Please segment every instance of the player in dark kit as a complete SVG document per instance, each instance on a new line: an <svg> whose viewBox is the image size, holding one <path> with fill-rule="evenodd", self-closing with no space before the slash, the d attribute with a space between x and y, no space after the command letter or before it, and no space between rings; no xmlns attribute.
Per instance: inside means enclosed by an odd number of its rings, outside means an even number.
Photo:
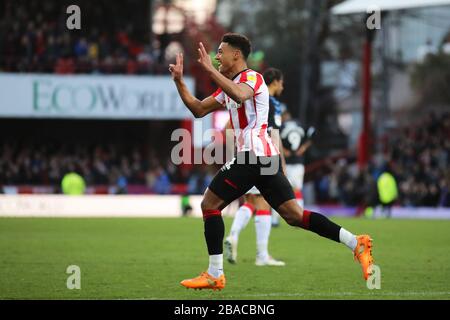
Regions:
<svg viewBox="0 0 450 320"><path fill-rule="evenodd" d="M237 145L237 156L222 167L218 172L205 192L201 205L204 222L204 231L209 257L209 268L197 277L180 282L186 288L219 290L225 288L225 277L223 271L223 241L225 229L221 212L229 203L243 195L255 185L266 200L289 225L309 230L334 241L343 243L352 250L356 259L361 263L364 279L368 279L373 261L371 251L372 241L369 235L356 236L318 213L302 209L297 203L291 186L281 169L279 152L268 134L269 92L262 75L248 68L246 61L251 50L251 44L247 37L239 34L230 33L224 35L215 58L219 63L219 70L215 69L209 56L202 43L199 43L199 57L198 61L203 69L219 87L214 94L200 101L190 93L183 79L183 55L177 54L176 64L169 64L169 70L182 100L195 117L202 117L209 113L226 107L229 111Z"/></svg>
<svg viewBox="0 0 450 320"><path fill-rule="evenodd" d="M304 163L304 154L308 148L312 145L313 138L315 134L315 127L310 127L305 131L298 121L293 119L288 111L283 112L283 125L280 131L280 134L282 142L286 165L286 175L294 190L298 202L301 207L304 207L302 193L305 170Z"/></svg>

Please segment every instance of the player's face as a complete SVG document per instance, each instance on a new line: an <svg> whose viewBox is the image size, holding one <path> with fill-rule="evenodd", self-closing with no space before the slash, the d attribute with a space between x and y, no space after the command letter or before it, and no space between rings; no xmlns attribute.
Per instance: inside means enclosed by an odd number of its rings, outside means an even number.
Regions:
<svg viewBox="0 0 450 320"><path fill-rule="evenodd" d="M215 58L219 63L219 72L226 75L232 67L237 60L239 56L239 50L236 49L231 46L227 43L222 42L219 47L216 55Z"/></svg>
<svg viewBox="0 0 450 320"><path fill-rule="evenodd" d="M284 81L282 78L281 80L277 80L275 81L276 83L276 96L280 96L282 93L284 89Z"/></svg>

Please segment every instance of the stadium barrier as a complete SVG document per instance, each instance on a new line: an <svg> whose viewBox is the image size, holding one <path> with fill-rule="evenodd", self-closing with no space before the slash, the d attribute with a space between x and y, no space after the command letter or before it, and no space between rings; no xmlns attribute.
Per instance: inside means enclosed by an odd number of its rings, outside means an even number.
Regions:
<svg viewBox="0 0 450 320"><path fill-rule="evenodd" d="M0 195L0 217L178 217L182 217L181 202L181 196L177 195L90 195L76 196L54 195ZM424 207L414 208L392 207L392 218L441 219L450 219L450 208L432 208ZM306 206L311 210L321 212L329 216L354 217L357 213L357 208L337 206ZM190 197L193 217L202 217L200 205L202 199L202 195L194 195ZM224 216L233 216L239 205L238 201L234 201L222 211ZM375 209L374 218L383 217L381 209Z"/></svg>
<svg viewBox="0 0 450 320"><path fill-rule="evenodd" d="M89 195L77 196L55 195L39 195L0 195L0 216L3 217L182 217L181 202L181 196L177 195ZM198 195L190 197L190 202L193 209L192 216L197 217L202 217L200 205L203 196ZM237 210L238 206L237 202L231 204L223 210L223 215L229 215L233 213Z"/></svg>
<svg viewBox="0 0 450 320"><path fill-rule="evenodd" d="M91 195L77 196L26 194L13 194L11 195L0 195L0 217L175 217L182 217L181 202L181 196L177 195ZM412 208L392 207L392 218L411 219L450 219L450 208ZM309 209L324 213L329 216L352 217L357 215L357 208L337 206L308 206ZM201 195L190 196L190 203L192 207L191 217L202 217L200 206L202 199ZM238 201L234 201L222 211L224 216L233 216L239 205ZM380 209L375 209L374 217L378 218L384 216Z"/></svg>

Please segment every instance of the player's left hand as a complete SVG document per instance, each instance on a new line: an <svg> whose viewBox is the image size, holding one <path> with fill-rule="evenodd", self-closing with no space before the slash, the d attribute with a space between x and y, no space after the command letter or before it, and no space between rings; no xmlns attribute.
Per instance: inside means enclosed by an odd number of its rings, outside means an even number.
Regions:
<svg viewBox="0 0 450 320"><path fill-rule="evenodd" d="M207 52L202 42L201 43L200 41L198 50L199 54L199 59L197 60L200 64L205 70L213 70L214 68L211 58Z"/></svg>

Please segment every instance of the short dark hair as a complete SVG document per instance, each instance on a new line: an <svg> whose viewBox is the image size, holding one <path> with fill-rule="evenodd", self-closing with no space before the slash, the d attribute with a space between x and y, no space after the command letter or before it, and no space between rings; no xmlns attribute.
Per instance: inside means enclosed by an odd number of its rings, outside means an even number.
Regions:
<svg viewBox="0 0 450 320"><path fill-rule="evenodd" d="M251 51L251 43L249 39L245 36L237 33L227 33L223 35L221 42L227 43L233 47L239 49L242 53L245 59L247 59Z"/></svg>
<svg viewBox="0 0 450 320"><path fill-rule="evenodd" d="M267 68L263 74L264 80L267 86L268 85L269 85L274 81L283 79L283 74L279 69L273 68Z"/></svg>

